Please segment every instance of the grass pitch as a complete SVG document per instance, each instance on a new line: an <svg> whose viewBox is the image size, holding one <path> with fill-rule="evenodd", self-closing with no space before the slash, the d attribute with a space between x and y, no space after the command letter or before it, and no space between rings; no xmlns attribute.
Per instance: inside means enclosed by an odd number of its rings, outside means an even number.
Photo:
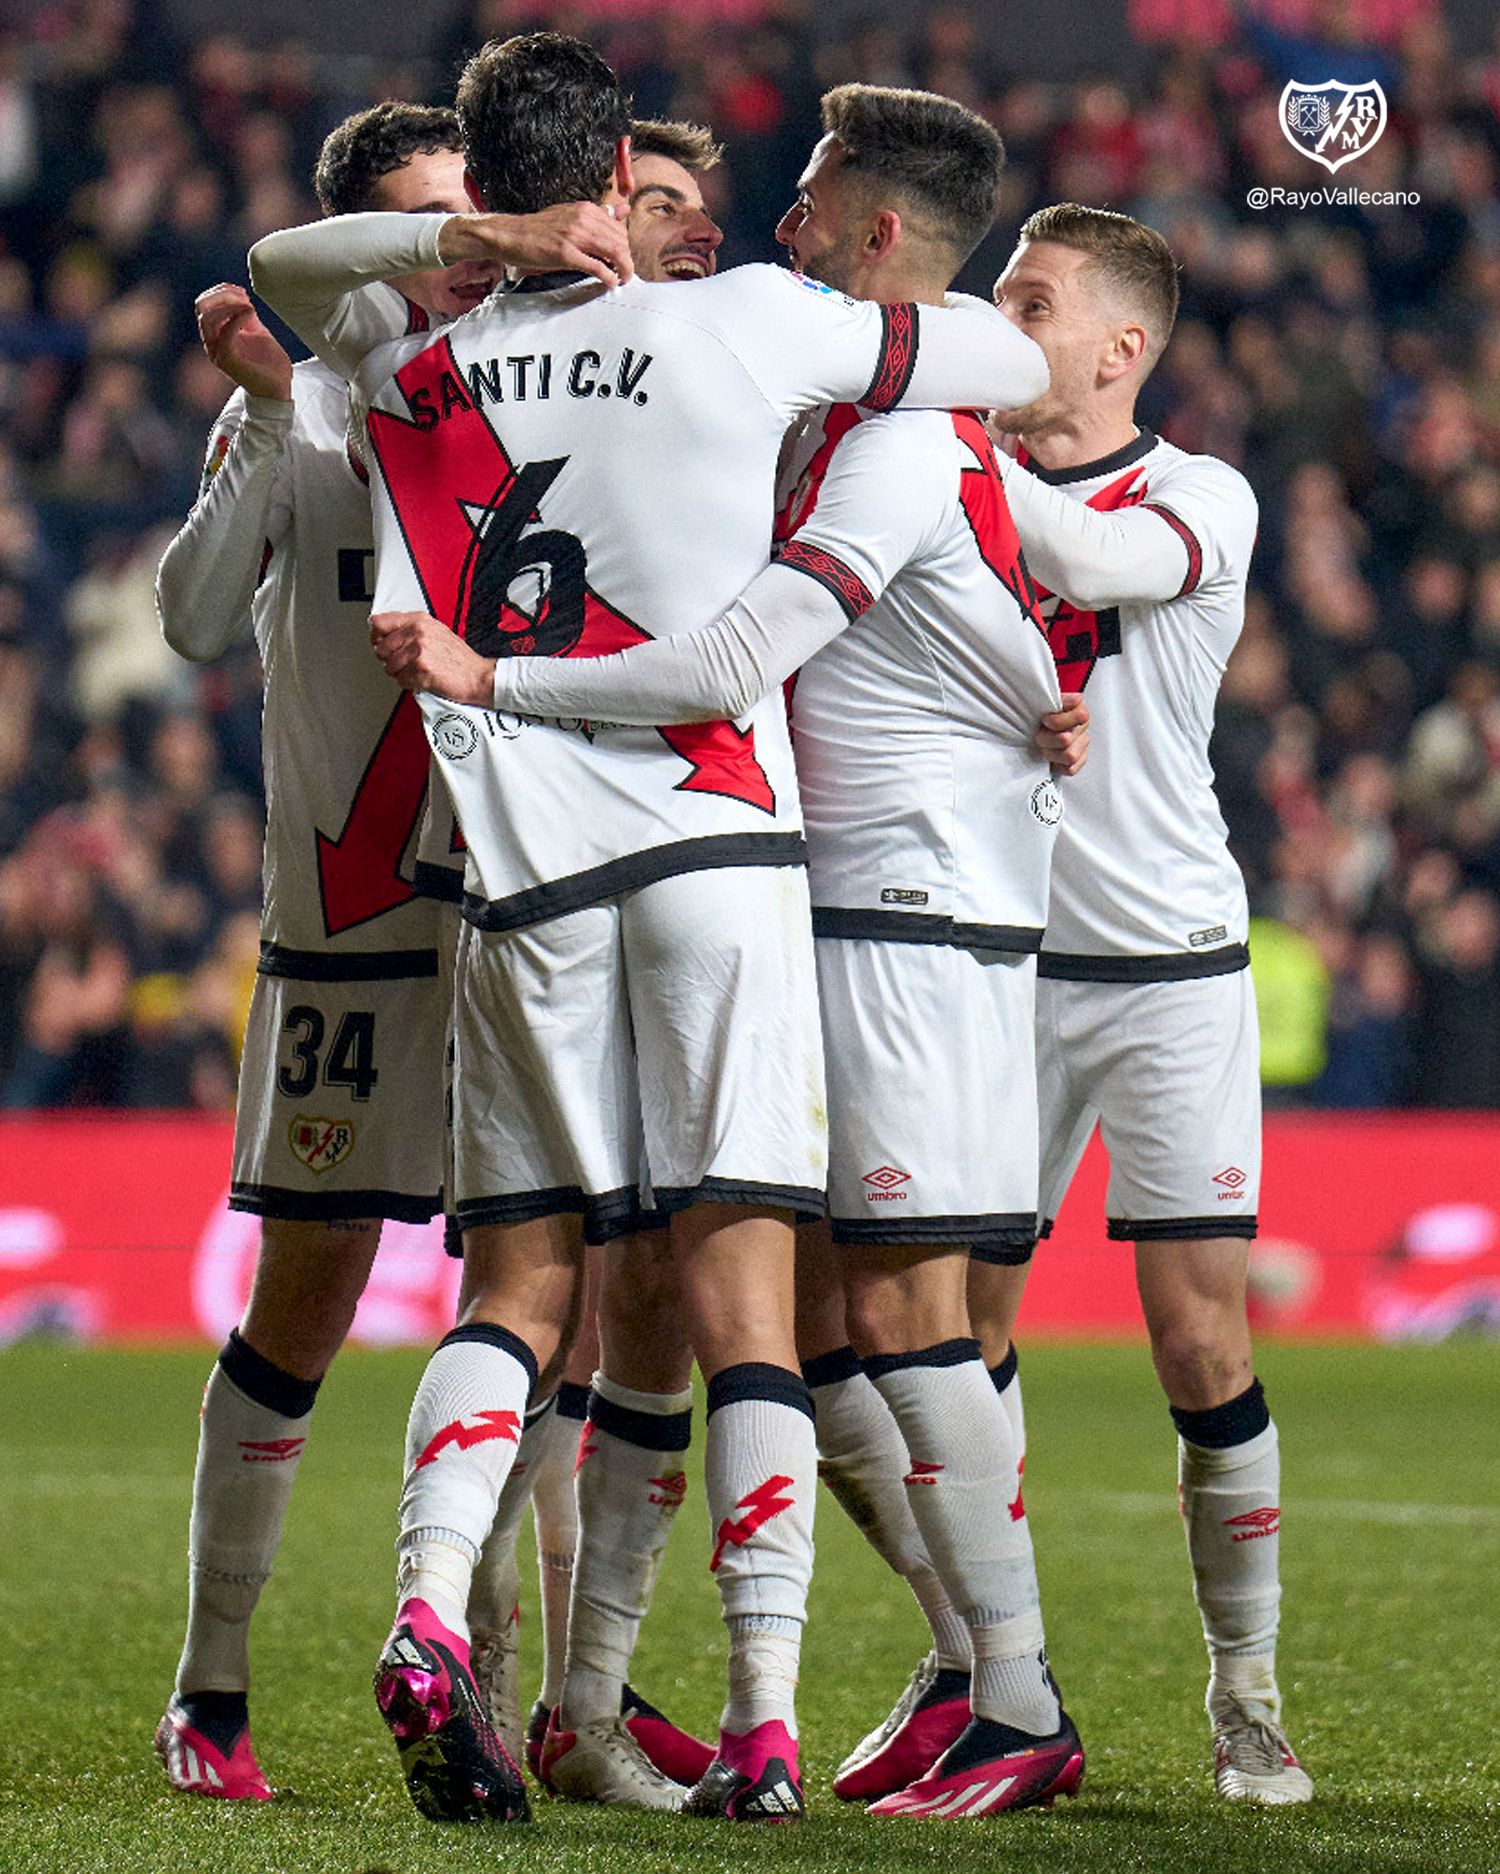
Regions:
<svg viewBox="0 0 1500 1874"><path fill-rule="evenodd" d="M539 1802L533 1829L463 1829L425 1824L410 1807L368 1686L389 1613L399 1438L421 1355L346 1353L324 1389L276 1576L263 1599L254 1637L254 1734L262 1765L286 1794L274 1805L223 1805L171 1795L149 1744L172 1679L185 1602L185 1537L198 1396L210 1361L204 1351L147 1355L24 1346L0 1355L0 1617L0 1870L14 1874L460 1874L504 1864L525 1874L706 1874L754 1863L797 1870L1044 1869L1060 1873L1443 1870L1463 1874L1500 1867L1496 1742L1500 1677L1500 1359L1479 1344L1431 1350L1267 1347L1259 1367L1284 1437L1283 1680L1290 1734L1318 1786L1315 1804L1298 1811L1229 1811L1213 1797L1202 1704L1205 1664L1173 1496L1173 1437L1143 1348L1023 1347L1030 1446L1027 1491L1054 1665L1089 1752L1083 1795L1053 1812L962 1823L877 1823L833 1801L827 1786L841 1754L888 1708L925 1644L909 1599L824 1495L802 1694L803 1761L811 1812L801 1827L770 1830L614 1814ZM712 1737L722 1693L723 1637L710 1577L701 1486L681 1515L637 1660L636 1682L680 1722ZM527 1621L528 1680L534 1680L540 1635Z"/></svg>

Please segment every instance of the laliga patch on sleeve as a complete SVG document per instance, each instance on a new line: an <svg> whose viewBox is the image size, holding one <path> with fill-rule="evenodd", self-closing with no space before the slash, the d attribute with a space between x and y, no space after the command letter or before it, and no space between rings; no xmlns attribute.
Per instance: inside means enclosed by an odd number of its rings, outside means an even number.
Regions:
<svg viewBox="0 0 1500 1874"><path fill-rule="evenodd" d="M849 296L825 283L792 269L789 275L798 285L813 293L838 299L848 306L853 306L857 303Z"/></svg>

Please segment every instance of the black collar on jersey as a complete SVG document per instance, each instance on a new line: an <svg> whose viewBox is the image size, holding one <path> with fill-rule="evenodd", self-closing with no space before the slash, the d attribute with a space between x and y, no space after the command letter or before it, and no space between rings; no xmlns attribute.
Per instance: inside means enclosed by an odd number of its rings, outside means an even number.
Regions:
<svg viewBox="0 0 1500 1874"><path fill-rule="evenodd" d="M1136 437L1113 453L1088 463L1057 470L1047 470L1028 455L1027 467L1043 482L1054 486L1077 482L1121 470L1140 460L1157 446L1159 438L1148 429L1142 427Z"/></svg>
<svg viewBox="0 0 1500 1874"><path fill-rule="evenodd" d="M532 293L553 291L591 281L596 277L579 270L556 270L523 277L512 284L508 291L512 293Z"/></svg>

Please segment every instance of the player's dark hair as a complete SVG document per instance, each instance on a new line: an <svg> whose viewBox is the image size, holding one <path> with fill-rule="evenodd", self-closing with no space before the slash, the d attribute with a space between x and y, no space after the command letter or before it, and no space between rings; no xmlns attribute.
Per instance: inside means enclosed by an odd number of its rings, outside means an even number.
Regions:
<svg viewBox="0 0 1500 1874"><path fill-rule="evenodd" d="M460 79L455 101L467 163L487 209L493 212L531 213L562 202L601 200L612 178L617 144L632 132L628 106L614 74L596 52L579 40L558 33L538 32L488 42L467 64Z"/></svg>
<svg viewBox="0 0 1500 1874"><path fill-rule="evenodd" d="M723 158L723 148L708 129L700 125L677 120L635 120L630 131L633 156L655 155L674 161L690 172L706 171L718 165Z"/></svg>
<svg viewBox="0 0 1500 1874"><path fill-rule="evenodd" d="M1005 153L1000 137L985 120L950 98L919 90L846 83L827 92L821 102L823 127L840 145L843 172L862 179L875 190L889 190L898 202L927 220L932 234L953 252L955 272L993 225Z"/></svg>
<svg viewBox="0 0 1500 1874"><path fill-rule="evenodd" d="M314 171L314 187L321 207L327 216L366 211L375 205L374 187L382 177L402 167L413 155L462 150L457 114L452 109L396 102L384 102L346 118L325 138Z"/></svg>
<svg viewBox="0 0 1500 1874"><path fill-rule="evenodd" d="M1151 359L1159 355L1171 335L1179 304L1178 268L1169 246L1160 233L1127 215L1074 203L1060 203L1038 210L1023 225L1019 237L1022 242L1050 242L1088 255L1095 270L1118 291L1133 314L1139 316L1149 332Z"/></svg>

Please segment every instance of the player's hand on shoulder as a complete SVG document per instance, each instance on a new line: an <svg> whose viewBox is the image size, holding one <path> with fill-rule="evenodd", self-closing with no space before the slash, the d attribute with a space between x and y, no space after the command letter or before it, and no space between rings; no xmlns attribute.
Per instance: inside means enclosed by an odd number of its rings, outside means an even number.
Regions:
<svg viewBox="0 0 1500 1874"><path fill-rule="evenodd" d="M467 260L497 260L523 274L578 270L612 287L632 279L634 270L623 221L616 221L601 204L579 202L557 205L529 215L490 214L452 217L440 230L439 251L445 265Z"/></svg>
<svg viewBox="0 0 1500 1874"><path fill-rule="evenodd" d="M292 398L292 362L287 352L260 319L248 290L241 286L222 282L199 295L193 304L201 343L211 361L250 395L286 401Z"/></svg>
<svg viewBox="0 0 1500 1874"><path fill-rule="evenodd" d="M1057 774L1065 777L1080 773L1087 759L1090 737L1090 713L1081 693L1067 693L1062 696L1060 709L1043 716L1035 737L1036 744Z"/></svg>
<svg viewBox="0 0 1500 1874"><path fill-rule="evenodd" d="M492 705L494 688L494 661L478 656L454 631L431 615L420 612L388 612L371 616L371 641L377 657L388 674L407 690L429 692L456 702L485 707Z"/></svg>

